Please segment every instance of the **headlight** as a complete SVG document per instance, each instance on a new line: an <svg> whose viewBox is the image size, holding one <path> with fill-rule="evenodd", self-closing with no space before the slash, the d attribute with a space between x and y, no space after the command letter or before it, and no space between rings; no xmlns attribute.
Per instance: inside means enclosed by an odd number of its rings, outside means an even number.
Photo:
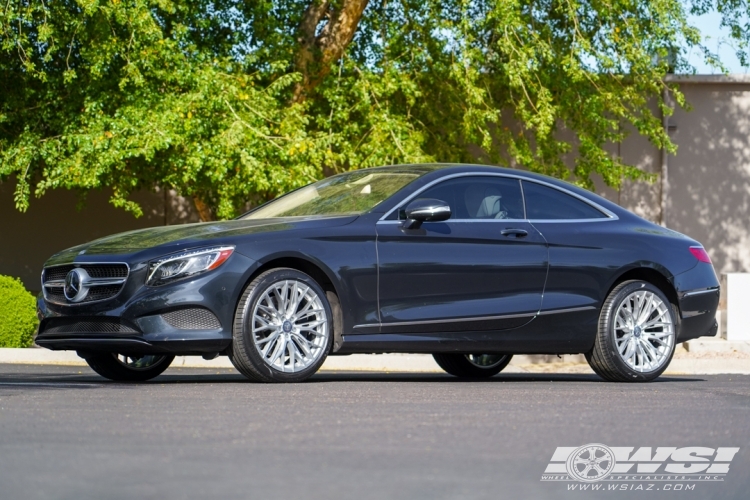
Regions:
<svg viewBox="0 0 750 500"><path fill-rule="evenodd" d="M149 262L149 272L146 284L150 286L157 286L218 268L230 257L234 250L234 246L226 246L203 249L191 250L171 255Z"/></svg>

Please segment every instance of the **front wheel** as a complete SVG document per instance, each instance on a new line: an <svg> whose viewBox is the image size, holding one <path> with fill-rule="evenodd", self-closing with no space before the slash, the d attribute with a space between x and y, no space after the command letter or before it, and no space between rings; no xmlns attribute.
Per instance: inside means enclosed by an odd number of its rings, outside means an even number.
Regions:
<svg viewBox="0 0 750 500"><path fill-rule="evenodd" d="M149 380L163 373L170 365L175 357L171 355L128 355L113 353L98 353L85 356L85 361L98 374L113 381L126 382L136 382Z"/></svg>
<svg viewBox="0 0 750 500"><path fill-rule="evenodd" d="M640 382L653 380L665 371L671 360L674 352L677 332L677 318L674 307L660 289L645 281L626 281L616 286L605 300L601 313L597 333L592 351L586 353L586 359L593 370L605 380L624 382Z"/></svg>
<svg viewBox="0 0 750 500"><path fill-rule="evenodd" d="M248 285L240 299L235 315L232 347L229 356L234 366L249 379L264 382L300 382L312 376L324 362L331 348L333 335L332 311L324 291L310 276L294 269L279 268L262 273Z"/></svg>
<svg viewBox="0 0 750 500"><path fill-rule="evenodd" d="M505 368L511 361L513 355L505 354L464 354L434 353L433 357L439 366L448 373L457 377L464 378L486 378L494 376Z"/></svg>

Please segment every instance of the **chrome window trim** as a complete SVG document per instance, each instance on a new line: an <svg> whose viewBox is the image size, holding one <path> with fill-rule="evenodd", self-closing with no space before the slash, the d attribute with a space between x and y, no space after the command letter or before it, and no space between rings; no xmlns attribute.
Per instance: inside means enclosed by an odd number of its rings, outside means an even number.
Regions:
<svg viewBox="0 0 750 500"><path fill-rule="evenodd" d="M596 222L606 222L620 219L615 215L611 217L598 218L592 219L530 219L529 222L536 223L573 223Z"/></svg>
<svg viewBox="0 0 750 500"><path fill-rule="evenodd" d="M539 311L535 313L530 313L514 314L495 316L470 317L433 320L410 321L402 322L375 323L355 325L352 329L365 328L399 326L422 325L444 323L451 323L473 321L483 321L503 319L511 319L528 317L533 318L539 316L583 311L596 309L596 306L583 306L579 307Z"/></svg>
<svg viewBox="0 0 750 500"><path fill-rule="evenodd" d="M400 203L387 212L378 220L377 224L384 223L403 223L399 220L391 221L384 220L388 217L401 206L407 203L429 188L441 182L456 178L474 176L507 178L519 180L519 186L521 190L525 217L526 213L525 197L522 182L524 181L536 183L557 190L575 198L585 203L603 213L606 217L591 219L481 219L449 219L445 222L465 222L469 221L474 222L480 221L487 222L510 222L515 221L547 223L548 222L563 223L580 222L599 222L603 221L620 220L616 214L596 203L584 197L566 189L544 181L512 174L500 173L474 172L463 172L445 176L435 180L427 184L408 196Z"/></svg>
<svg viewBox="0 0 750 500"><path fill-rule="evenodd" d="M54 304L66 306L76 306L92 304L114 299L120 295L125 287L125 284L129 277L131 269L128 263L124 262L118 262L105 261L101 262L73 262L53 265L43 268L41 276L42 291L45 301ZM112 281L119 280L122 285L118 293L110 297L93 301L73 303L74 302L61 302L49 299L47 295L46 287L55 288L60 287L58 279L45 283L44 279L46 270L58 267L67 266L72 266L99 265L122 265L126 266L127 274L125 278L100 278L101 282L93 286L101 286L117 284L119 283L106 283ZM64 286L64 280L61 285Z"/></svg>
<svg viewBox="0 0 750 500"><path fill-rule="evenodd" d="M521 222L525 223L530 222L526 219L449 219L441 222L445 223L450 222L479 223L491 223L504 222L508 223L515 222ZM384 221L382 220L377 222L377 224L402 224L405 222L402 220L390 220Z"/></svg>
<svg viewBox="0 0 750 500"><path fill-rule="evenodd" d="M522 201L523 212L524 220L528 220L528 216L526 207L525 192L524 192L522 180L519 178L518 180L521 193Z"/></svg>

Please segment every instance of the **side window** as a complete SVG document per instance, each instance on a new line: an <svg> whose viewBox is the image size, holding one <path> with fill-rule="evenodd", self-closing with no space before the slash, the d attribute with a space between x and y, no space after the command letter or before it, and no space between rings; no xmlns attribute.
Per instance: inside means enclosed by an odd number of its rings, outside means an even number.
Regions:
<svg viewBox="0 0 750 500"><path fill-rule="evenodd" d="M433 198L447 202L451 208L452 214L451 219L524 219L523 201L519 180L515 179L491 176L474 176L470 177L459 177L442 182L430 188L419 194L417 198Z"/></svg>
<svg viewBox="0 0 750 500"><path fill-rule="evenodd" d="M585 219L606 218L606 215L588 204L559 190L532 182L523 181L523 192L525 200L527 219L538 220L552 219L556 220L567 219Z"/></svg>

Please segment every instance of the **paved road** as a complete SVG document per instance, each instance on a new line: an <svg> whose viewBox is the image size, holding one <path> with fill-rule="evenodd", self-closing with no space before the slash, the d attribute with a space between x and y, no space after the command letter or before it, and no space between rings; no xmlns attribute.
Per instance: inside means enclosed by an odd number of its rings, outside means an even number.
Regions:
<svg viewBox="0 0 750 500"><path fill-rule="evenodd" d="M240 498L245 499L375 499L696 498L748 498L750 478L750 376L666 377L647 385L606 384L593 375L510 374L481 382L462 382L444 375L327 373L318 375L308 383L286 386L251 384L231 370L171 369L150 383L133 385L107 383L84 367L0 365L0 499ZM539 481L557 446L576 446L598 442L613 446L668 446L741 447L724 482L693 482L695 490L664 493L663 485L684 483L653 482L652 491L568 491L575 483ZM628 489L649 483L622 482Z"/></svg>

